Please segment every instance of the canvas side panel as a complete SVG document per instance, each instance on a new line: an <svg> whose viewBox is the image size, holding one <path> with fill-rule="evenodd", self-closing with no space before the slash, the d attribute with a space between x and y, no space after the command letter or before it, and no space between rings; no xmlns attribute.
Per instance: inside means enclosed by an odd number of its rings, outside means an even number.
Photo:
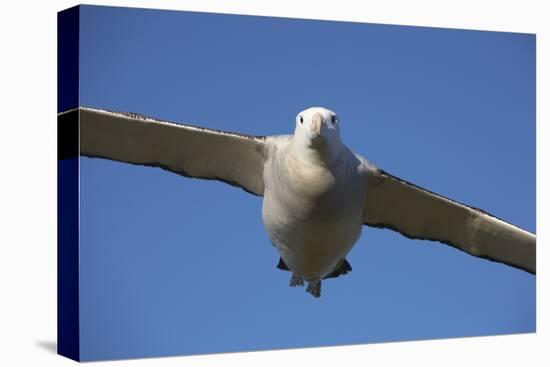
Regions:
<svg viewBox="0 0 550 367"><path fill-rule="evenodd" d="M57 350L59 354L74 360L80 361L79 314L79 201L78 110L58 114L58 193L58 210L57 277ZM58 113L77 108L79 100L79 6L58 12Z"/></svg>

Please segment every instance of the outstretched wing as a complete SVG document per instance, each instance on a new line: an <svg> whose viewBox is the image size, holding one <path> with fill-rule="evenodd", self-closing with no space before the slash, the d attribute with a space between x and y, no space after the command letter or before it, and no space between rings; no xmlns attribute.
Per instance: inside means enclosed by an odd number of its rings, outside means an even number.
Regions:
<svg viewBox="0 0 550 367"><path fill-rule="evenodd" d="M265 153L265 137L249 136L168 122L130 113L121 113L83 107L66 113L78 113L80 147L79 153L84 156L102 158L133 164L157 167L188 177L218 180L240 187L253 194L262 196L264 191L263 172Z"/></svg>
<svg viewBox="0 0 550 367"><path fill-rule="evenodd" d="M536 274L536 239L535 235L502 220L482 210L462 204L429 191L369 165L364 163L365 169L369 175L367 196L364 214L364 224L375 227L392 229L409 238L437 241L453 246L472 255L503 263Z"/></svg>

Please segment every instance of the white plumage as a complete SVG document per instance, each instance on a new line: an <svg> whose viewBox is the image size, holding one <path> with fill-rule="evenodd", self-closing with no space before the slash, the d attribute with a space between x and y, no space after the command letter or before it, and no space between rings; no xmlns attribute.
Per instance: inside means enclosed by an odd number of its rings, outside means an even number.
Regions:
<svg viewBox="0 0 550 367"><path fill-rule="evenodd" d="M134 164L160 167L184 176L224 181L263 198L262 216L268 235L282 257L278 267L292 271L290 285L295 286L308 282L307 291L316 297L320 296L321 280L327 277L335 277L347 273L351 268L345 258L360 236L363 224L395 230L408 237L442 242L477 256L500 262L535 273L536 237L532 234L476 208L465 205L431 192L383 171L347 148L340 138L338 118L334 112L320 107L309 108L296 116L294 135L256 137L167 122L128 113L119 113L82 107L65 113L79 114L80 155L109 159Z"/></svg>

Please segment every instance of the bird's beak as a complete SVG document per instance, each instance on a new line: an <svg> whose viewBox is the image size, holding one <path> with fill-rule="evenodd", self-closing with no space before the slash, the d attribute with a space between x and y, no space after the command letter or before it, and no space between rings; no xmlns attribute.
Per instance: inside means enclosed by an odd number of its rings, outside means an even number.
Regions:
<svg viewBox="0 0 550 367"><path fill-rule="evenodd" d="M324 119L322 115L322 114L318 113L318 112L314 114L312 119L312 123L310 127L311 132L315 134L315 136L321 136L321 129L324 122Z"/></svg>

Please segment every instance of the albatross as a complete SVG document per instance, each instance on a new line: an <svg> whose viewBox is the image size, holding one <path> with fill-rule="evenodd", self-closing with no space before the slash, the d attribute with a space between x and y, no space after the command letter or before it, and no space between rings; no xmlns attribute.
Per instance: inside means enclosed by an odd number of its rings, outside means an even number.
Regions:
<svg viewBox="0 0 550 367"><path fill-rule="evenodd" d="M363 225L394 230L408 238L435 241L452 246L471 255L502 263L535 274L536 239L535 235L482 210L439 195L389 173L349 149L341 140L339 117L332 111L322 107L310 107L296 115L293 135L254 136L165 121L134 113L117 112L85 107L59 113L59 119L72 116L79 124L79 154L91 158L100 158L139 165L158 167L186 177L217 180L239 187L251 194L263 197L262 219L269 238L280 255L277 267L290 272L290 287L303 286L307 283L306 291L315 297L320 297L322 280L341 276L352 270L346 257L361 235Z"/></svg>

